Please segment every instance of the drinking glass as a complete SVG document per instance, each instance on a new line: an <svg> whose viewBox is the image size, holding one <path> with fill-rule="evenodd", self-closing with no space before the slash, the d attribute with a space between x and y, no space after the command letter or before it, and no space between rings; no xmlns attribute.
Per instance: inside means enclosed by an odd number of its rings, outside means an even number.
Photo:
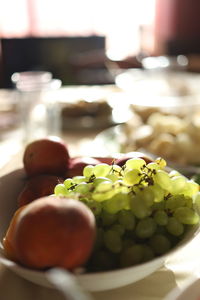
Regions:
<svg viewBox="0 0 200 300"><path fill-rule="evenodd" d="M12 81L15 86L17 95L17 102L21 121L22 135L22 139L25 144L30 142L35 139L46 137L50 135L60 135L60 111L56 96L56 92L60 89L62 82L58 79L53 79L51 72L34 71L28 72L15 73L11 76Z"/></svg>

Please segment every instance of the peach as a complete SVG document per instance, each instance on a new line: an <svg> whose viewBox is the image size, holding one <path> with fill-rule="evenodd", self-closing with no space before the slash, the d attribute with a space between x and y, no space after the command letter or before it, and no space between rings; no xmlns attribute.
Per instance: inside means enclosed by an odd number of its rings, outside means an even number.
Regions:
<svg viewBox="0 0 200 300"><path fill-rule="evenodd" d="M63 182L63 178L53 175L37 175L28 179L23 189L19 195L17 200L18 204L18 208L29 203L39 198L50 195L54 193L54 189L56 185Z"/></svg>
<svg viewBox="0 0 200 300"><path fill-rule="evenodd" d="M69 167L66 174L66 177L71 177L75 176L82 175L84 167L88 165L96 165L100 163L101 162L97 159L90 157L75 157L70 159Z"/></svg>
<svg viewBox="0 0 200 300"><path fill-rule="evenodd" d="M26 172L29 177L36 175L43 174L64 175L68 169L69 161L69 152L64 142L60 137L51 137L45 138L33 141L26 146L23 157L23 161L24 167Z"/></svg>
<svg viewBox="0 0 200 300"><path fill-rule="evenodd" d="M3 244L5 251L7 257L14 261L17 261L17 259L14 247L12 242L14 237L15 232L15 228L17 224L18 216L20 213L22 209L24 209L25 206L19 208L18 209L15 213L11 221L8 229L6 233L6 236L3 240Z"/></svg>
<svg viewBox="0 0 200 300"><path fill-rule="evenodd" d="M47 196L36 200L20 208L15 214L11 222L3 241L5 252L8 256L24 266L35 269L44 269L52 267L59 267L71 270L77 267L82 266L86 263L92 251L94 243L96 229L94 216L90 209L80 201L68 198L64 198L51 196Z"/></svg>

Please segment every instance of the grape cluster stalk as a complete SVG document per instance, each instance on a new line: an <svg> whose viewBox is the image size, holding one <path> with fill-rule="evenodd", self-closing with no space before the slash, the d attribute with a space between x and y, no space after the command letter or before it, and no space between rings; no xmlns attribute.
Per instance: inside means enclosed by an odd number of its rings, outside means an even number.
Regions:
<svg viewBox="0 0 200 300"><path fill-rule="evenodd" d="M92 254L86 266L87 272L91 272L104 271L128 267L142 263L164 254L174 247L182 240L189 228L199 223L200 201L199 185L192 180L187 178L175 170L167 171L167 166L166 161L162 158L158 158L151 162L147 163L141 158L134 158L127 160L122 167L114 163L110 165L103 163L98 164L94 166L90 165L85 167L81 176L76 176L66 179L63 184L59 184L55 186L54 193L57 196L74 198L86 204L92 211L96 219L97 234L96 241Z"/></svg>

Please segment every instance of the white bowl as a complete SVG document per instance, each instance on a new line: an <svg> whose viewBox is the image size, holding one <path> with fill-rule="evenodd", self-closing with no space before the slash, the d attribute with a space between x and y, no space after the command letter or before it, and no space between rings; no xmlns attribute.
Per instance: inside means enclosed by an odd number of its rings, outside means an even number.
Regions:
<svg viewBox="0 0 200 300"><path fill-rule="evenodd" d="M95 273L81 274L77 274L76 277L81 286L86 290L91 291L102 291L121 287L135 282L146 277L161 267L168 259L170 255L174 254L185 246L198 234L200 230L199 225L190 232L188 234L181 243L165 255L161 256L150 261L139 265L127 268L111 271ZM23 170L19 169L0 178L0 221L1 219L0 228L0 240L2 241L12 216L18 206L16 200L19 192L23 187L25 179L25 175ZM47 273L40 271L35 271L21 266L8 259L4 256L2 244L1 246L0 257L0 262L5 266L24 278L37 284L48 287L52 287L52 283L48 279Z"/></svg>
<svg viewBox="0 0 200 300"><path fill-rule="evenodd" d="M166 107L177 108L182 109L182 107L186 107L186 108L199 105L200 100L200 96L198 86L199 86L200 78L199 74L195 73L186 72L180 71L166 71L160 70L154 71L146 69L147 70L139 69L128 69L117 76L115 80L117 86L122 90L128 94L130 98L130 103L141 106L154 107L161 107L168 108Z"/></svg>

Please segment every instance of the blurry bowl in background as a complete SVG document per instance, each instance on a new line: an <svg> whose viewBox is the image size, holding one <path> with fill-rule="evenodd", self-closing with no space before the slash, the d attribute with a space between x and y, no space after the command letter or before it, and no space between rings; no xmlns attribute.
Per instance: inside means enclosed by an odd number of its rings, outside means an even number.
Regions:
<svg viewBox="0 0 200 300"><path fill-rule="evenodd" d="M200 91L199 87L200 81L200 74L196 73L192 73L186 72L167 70L169 71L159 70L154 70L132 69L128 69L122 73L117 76L115 80L117 86L124 91L129 99L130 103L136 105L156 107L171 107L192 106L200 104Z"/></svg>
<svg viewBox="0 0 200 300"><path fill-rule="evenodd" d="M200 74L183 71L176 71L154 68L156 69L130 69L122 73L116 77L116 85L124 91L124 96L129 104L133 114L131 119L127 121L123 129L123 142L121 145L121 152L138 151L142 148L151 153L163 157L169 161L185 166L200 166L200 160L199 156L200 150Z"/></svg>

